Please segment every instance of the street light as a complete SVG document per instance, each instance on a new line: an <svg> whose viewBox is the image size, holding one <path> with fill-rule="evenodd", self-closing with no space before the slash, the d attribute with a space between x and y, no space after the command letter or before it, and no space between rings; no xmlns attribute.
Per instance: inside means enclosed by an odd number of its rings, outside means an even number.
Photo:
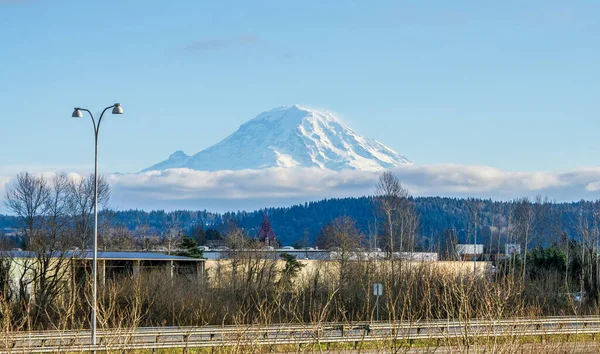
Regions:
<svg viewBox="0 0 600 354"><path fill-rule="evenodd" d="M456 228L453 227L455 240L458 244L458 236L462 231L466 231L467 230L463 228L457 231L456 232ZM455 249L454 252L455 254L452 256L456 256L460 261L461 257L458 249ZM465 258L463 257L462 257L463 259ZM453 248L455 248L454 246Z"/></svg>
<svg viewBox="0 0 600 354"><path fill-rule="evenodd" d="M93 252L93 265L92 272L93 284L91 324L91 341L93 346L96 346L96 331L97 293L97 256L98 224L98 135L100 126L104 113L108 110L112 108L112 114L123 114L123 110L119 102L113 105L105 108L102 112L97 122L96 121L93 115L88 109L80 108L74 108L72 115L73 118L83 118L83 111L87 112L90 116L94 126L95 146L95 158L94 181L94 229Z"/></svg>

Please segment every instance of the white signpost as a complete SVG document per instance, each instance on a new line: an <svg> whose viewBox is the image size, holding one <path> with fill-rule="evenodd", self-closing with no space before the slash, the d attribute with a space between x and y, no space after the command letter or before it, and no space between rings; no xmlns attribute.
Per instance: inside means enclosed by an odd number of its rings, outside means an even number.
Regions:
<svg viewBox="0 0 600 354"><path fill-rule="evenodd" d="M381 283L375 283L374 285L373 283L374 295L377 296L381 296L383 293L383 288Z"/></svg>
<svg viewBox="0 0 600 354"><path fill-rule="evenodd" d="M376 297L376 319L378 322L379 318L379 298L382 294L383 296L383 287L381 283L377 283L373 284L373 292Z"/></svg>
<svg viewBox="0 0 600 354"><path fill-rule="evenodd" d="M516 255L516 254L520 255L521 253L521 246L520 244L512 243L506 243L505 246L505 255L508 256Z"/></svg>

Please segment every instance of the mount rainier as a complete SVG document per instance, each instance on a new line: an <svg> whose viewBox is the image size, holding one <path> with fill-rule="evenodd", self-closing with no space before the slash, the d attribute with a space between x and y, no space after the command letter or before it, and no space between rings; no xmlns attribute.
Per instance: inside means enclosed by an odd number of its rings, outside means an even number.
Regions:
<svg viewBox="0 0 600 354"><path fill-rule="evenodd" d="M346 126L330 112L305 108L297 105L276 108L260 114L255 118L240 126L238 130L220 142L192 156L187 155L181 151L174 152L168 159L141 171L163 170L174 168L186 168L205 171L254 169L262 169L274 167L314 167L333 170L353 169L357 170L378 171L400 165L412 164L405 157L375 140L362 137Z"/></svg>

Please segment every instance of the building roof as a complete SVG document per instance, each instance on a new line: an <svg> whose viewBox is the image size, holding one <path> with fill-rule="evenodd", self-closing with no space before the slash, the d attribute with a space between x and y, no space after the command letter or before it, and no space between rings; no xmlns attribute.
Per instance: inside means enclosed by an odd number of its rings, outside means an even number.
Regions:
<svg viewBox="0 0 600 354"><path fill-rule="evenodd" d="M148 252L98 252L97 257L98 260L146 260L175 261L180 261L199 262L204 260L202 259L194 258L182 256L170 255L160 253ZM55 257L76 258L90 260L94 257L92 251L72 251L60 252L56 251L51 255ZM0 257L5 256L13 258L33 258L37 256L36 252L26 251L7 251L5 252L0 252Z"/></svg>
<svg viewBox="0 0 600 354"><path fill-rule="evenodd" d="M192 261L201 261L201 259L189 257L173 255L169 255L161 253L147 252L98 252L98 259L109 260L169 260ZM92 259L93 255L92 252L88 252L79 258Z"/></svg>

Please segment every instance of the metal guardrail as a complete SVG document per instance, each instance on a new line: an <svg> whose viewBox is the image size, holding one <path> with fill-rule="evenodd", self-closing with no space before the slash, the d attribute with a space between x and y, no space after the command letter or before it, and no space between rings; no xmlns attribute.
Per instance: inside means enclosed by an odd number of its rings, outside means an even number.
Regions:
<svg viewBox="0 0 600 354"><path fill-rule="evenodd" d="M579 334L593 334L600 333L600 315L587 317L553 317L534 319L517 318L513 319L491 320L480 319L466 322L451 320L403 322L394 323L384 322L333 323L311 324L288 324L228 326L176 327L160 327L129 329L111 329L98 332L99 343L94 349L90 344L90 331L72 331L9 332L0 334L0 353L17 353L82 352L94 350L123 350L146 349L187 348L232 346L291 345L302 345L336 343L360 343L378 341L435 339L439 340L446 339L485 337L564 335Z"/></svg>

